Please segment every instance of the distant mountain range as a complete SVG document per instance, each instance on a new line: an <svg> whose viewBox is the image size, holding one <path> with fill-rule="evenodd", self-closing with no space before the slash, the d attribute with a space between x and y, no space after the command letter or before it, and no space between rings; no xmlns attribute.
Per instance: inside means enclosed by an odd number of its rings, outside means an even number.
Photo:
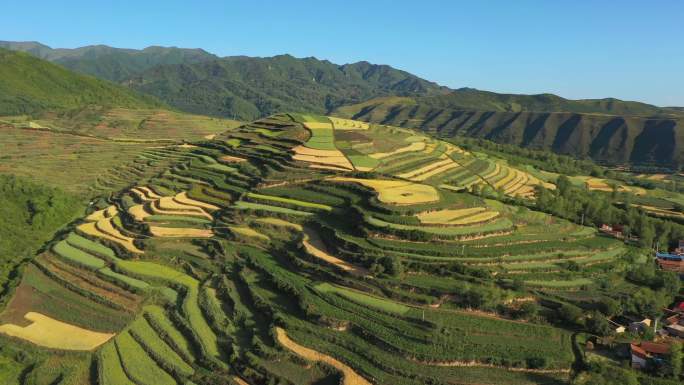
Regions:
<svg viewBox="0 0 684 385"><path fill-rule="evenodd" d="M662 107L610 98L604 99L569 100L552 94L528 95L501 94L468 88L450 89L395 68L363 62L341 65L314 58L297 58L287 55L262 58L245 56L219 57L203 50L171 47L149 47L142 50L114 48L100 45L69 49L54 49L36 42L0 42L0 47L26 52L79 73L94 76L151 96L142 103L158 103L157 99L177 109L194 113L248 120L283 111L334 113L363 120L417 128L443 136L465 135L536 148L541 148L610 163L634 163L676 165L683 161L679 128L684 118L684 107ZM140 98L135 92L125 93L122 87L107 83L108 90ZM47 100L54 97L42 94L39 105L52 106ZM30 110L37 106L30 100L26 106L14 110Z"/></svg>
<svg viewBox="0 0 684 385"><path fill-rule="evenodd" d="M27 52L38 57L54 62L74 71L121 83L134 89L157 97L172 106L188 112L250 120L283 111L303 111L324 113L342 105L355 103L381 96L421 96L445 93L448 89L403 71L384 65L376 65L365 62L341 65L313 58L300 59L287 55L264 58L240 56L220 58L199 49L151 47L142 50L122 49L99 45L70 49L53 49L37 42L0 42L0 47Z"/></svg>

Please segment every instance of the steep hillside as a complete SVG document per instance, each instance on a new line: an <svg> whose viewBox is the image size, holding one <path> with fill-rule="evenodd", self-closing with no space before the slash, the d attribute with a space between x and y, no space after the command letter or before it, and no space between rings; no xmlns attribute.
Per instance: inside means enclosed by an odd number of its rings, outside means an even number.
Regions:
<svg viewBox="0 0 684 385"><path fill-rule="evenodd" d="M443 93L442 87L391 67L362 62L340 66L327 61L310 58L298 59L287 54L268 58L234 57L188 65L158 66L143 73L127 82L132 88L158 97L173 106L194 113L232 117L245 120L287 110L324 112L344 104L355 103L379 96L392 95L425 95Z"/></svg>
<svg viewBox="0 0 684 385"><path fill-rule="evenodd" d="M613 98L572 100L548 93L532 95L516 94L503 94L469 88L462 88L443 95L421 98L419 104L436 108L462 109L486 111L509 112L519 112L523 111L536 112L564 112L587 113L598 113L618 115L668 115L679 114L683 112L675 108L662 108L641 102L625 101Z"/></svg>
<svg viewBox="0 0 684 385"><path fill-rule="evenodd" d="M0 115L6 115L32 113L50 109L62 109L78 107L86 105L96 105L130 107L154 107L162 104L153 97L140 95L133 91L106 81L74 73L62 67L34 57L29 54L0 49Z"/></svg>
<svg viewBox="0 0 684 385"><path fill-rule="evenodd" d="M189 49L170 47L151 46L141 50L116 48L103 45L88 46L72 49L55 49L37 42L18 42L0 41L0 48L26 52L39 58L54 62L74 71L85 74L116 82L120 82L136 74L158 65L192 63L216 59L216 56L201 49Z"/></svg>
<svg viewBox="0 0 684 385"><path fill-rule="evenodd" d="M342 107L336 110L336 115L372 122L415 128L444 137L465 136L484 138L502 143L514 144L535 149L545 149L582 158L589 157L597 161L615 164L654 164L677 167L684 160L683 135L678 128L684 126L684 117L677 115L676 109L663 109L639 103L616 101L570 101L549 95L529 96L512 96L465 91L450 94L444 97L408 98L381 98L350 106Z"/></svg>

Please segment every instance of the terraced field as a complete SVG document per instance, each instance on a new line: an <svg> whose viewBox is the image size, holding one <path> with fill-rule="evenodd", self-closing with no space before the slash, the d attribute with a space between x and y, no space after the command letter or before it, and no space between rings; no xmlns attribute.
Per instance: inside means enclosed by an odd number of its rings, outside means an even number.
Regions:
<svg viewBox="0 0 684 385"><path fill-rule="evenodd" d="M92 383L117 385L198 384L415 384L438 383L481 384L557 384L566 382L575 359L570 331L533 321L521 322L496 311L525 298L550 312L565 294L598 287L611 270L619 269L626 246L595 231L545 214L459 191L473 185L489 186L505 195L533 199L532 187L541 181L516 168L403 129L297 114L270 117L179 149L161 148L144 154L158 168L155 174L143 174L93 205L83 217L60 233L27 268L20 287L0 318L0 333L14 341L64 349L3 325L26 326L25 315L41 314L67 328L77 328L108 338L69 347L92 359ZM41 330L41 338L59 340L53 331ZM306 151L336 151L334 157Z"/></svg>

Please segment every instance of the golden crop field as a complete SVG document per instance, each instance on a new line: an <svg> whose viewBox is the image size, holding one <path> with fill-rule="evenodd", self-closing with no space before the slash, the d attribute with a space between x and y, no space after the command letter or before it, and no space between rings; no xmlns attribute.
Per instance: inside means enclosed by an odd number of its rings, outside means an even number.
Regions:
<svg viewBox="0 0 684 385"><path fill-rule="evenodd" d="M36 312L29 312L24 315L25 320L33 321L30 325L23 327L13 324L6 324L0 325L0 332L8 335L26 340L37 345L53 349L68 350L92 350L106 342L114 336L114 333L102 333L89 330L60 321Z"/></svg>
<svg viewBox="0 0 684 385"><path fill-rule="evenodd" d="M439 201L440 197L436 189L432 186L410 182L394 180L366 179L343 177L335 177L330 179L331 181L344 182L351 182L360 184L373 189L378 193L378 200L384 203L401 205L405 205L429 203Z"/></svg>

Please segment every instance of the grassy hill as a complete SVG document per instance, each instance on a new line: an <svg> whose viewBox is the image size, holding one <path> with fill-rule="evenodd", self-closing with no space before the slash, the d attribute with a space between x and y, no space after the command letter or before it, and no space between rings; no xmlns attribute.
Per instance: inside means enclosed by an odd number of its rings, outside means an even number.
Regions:
<svg viewBox="0 0 684 385"><path fill-rule="evenodd" d="M611 100L567 100L551 95L504 95L471 90L461 90L442 96L418 98L380 98L349 106L340 107L335 111L339 116L373 122L419 129L443 137L464 136L489 139L496 142L518 145L525 148L549 150L579 158L588 158L611 164L624 164L657 165L676 168L684 162L684 139L681 128L684 124L684 116L676 109L665 109L640 103Z"/></svg>
<svg viewBox="0 0 684 385"><path fill-rule="evenodd" d="M102 80L92 77L74 73L62 67L24 53L0 49L0 115L10 115L32 113L53 109L68 109L90 105L113 106L138 108L143 107L157 107L163 104L152 97L141 95L130 89Z"/></svg>

